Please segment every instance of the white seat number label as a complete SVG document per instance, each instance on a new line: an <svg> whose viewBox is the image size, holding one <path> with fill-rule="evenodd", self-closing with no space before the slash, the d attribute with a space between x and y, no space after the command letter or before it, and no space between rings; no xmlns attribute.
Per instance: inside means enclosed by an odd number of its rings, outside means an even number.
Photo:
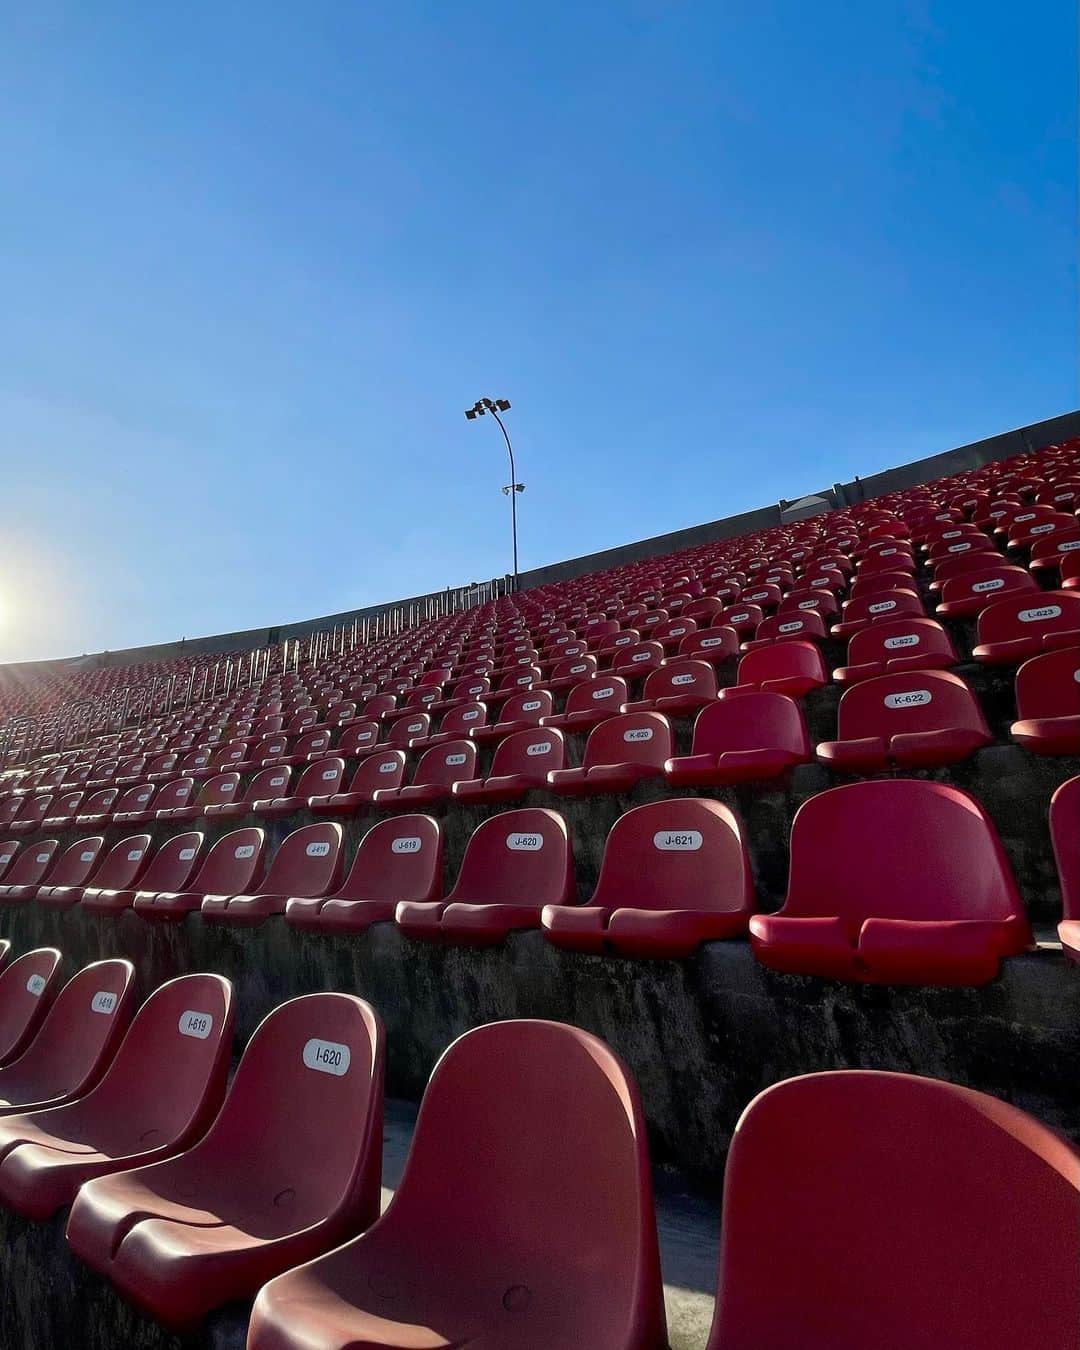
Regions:
<svg viewBox="0 0 1080 1350"><path fill-rule="evenodd" d="M347 1045L312 1038L305 1044L302 1057L304 1065L309 1069L334 1076L344 1076L349 1070L351 1059L350 1049Z"/></svg>
<svg viewBox="0 0 1080 1350"><path fill-rule="evenodd" d="M697 851L701 849L703 840L701 832L696 830L689 830L680 832L662 831L655 833L653 839L654 847L660 851Z"/></svg>
<svg viewBox="0 0 1080 1350"><path fill-rule="evenodd" d="M210 1014L192 1010L188 1010L181 1014L178 1025L178 1030L181 1035L205 1041L210 1035L213 1028L213 1018Z"/></svg>
<svg viewBox="0 0 1080 1350"><path fill-rule="evenodd" d="M513 851L540 851L543 846L543 836L536 833L513 833L507 836L506 843L507 848Z"/></svg>
<svg viewBox="0 0 1080 1350"><path fill-rule="evenodd" d="M912 707L928 704L932 701L932 694L927 690L915 690L902 693L887 694L884 699L884 706L891 709L896 709Z"/></svg>
<svg viewBox="0 0 1080 1350"><path fill-rule="evenodd" d="M118 996L114 993L106 991L98 991L91 1001L91 1010L102 1015L111 1015L117 1006Z"/></svg>

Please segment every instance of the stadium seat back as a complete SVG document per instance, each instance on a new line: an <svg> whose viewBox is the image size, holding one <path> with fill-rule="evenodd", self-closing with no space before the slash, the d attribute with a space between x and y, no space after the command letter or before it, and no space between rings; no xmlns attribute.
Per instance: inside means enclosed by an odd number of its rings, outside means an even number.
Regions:
<svg viewBox="0 0 1080 1350"><path fill-rule="evenodd" d="M301 897L320 896L340 884L343 868L341 826L333 821L304 826L292 832L280 844L271 862L260 888L267 893Z"/></svg>
<svg viewBox="0 0 1080 1350"><path fill-rule="evenodd" d="M57 856L59 848L59 839L45 839L29 845L16 859L5 876L4 886L35 886L41 884L49 873L50 868Z"/></svg>
<svg viewBox="0 0 1080 1350"><path fill-rule="evenodd" d="M31 1042L59 990L61 979L62 954L55 948L39 948L31 951L6 965L0 973L0 1065L7 1065L21 1054Z"/></svg>
<svg viewBox="0 0 1080 1350"><path fill-rule="evenodd" d="M925 733L956 729L975 732L989 740L989 732L979 703L966 683L952 673L941 671L924 671L895 675L882 675L853 685L842 694L837 713L838 740L853 741L863 738L881 738L888 742L894 736L910 733Z"/></svg>
<svg viewBox="0 0 1080 1350"><path fill-rule="evenodd" d="M379 739L378 723L372 720L360 720L354 719L343 732L337 747L338 754L344 757L353 757L366 755Z"/></svg>
<svg viewBox="0 0 1080 1350"><path fill-rule="evenodd" d="M339 757L330 757L311 764L304 770L291 793L276 793L277 796L292 796L303 799L333 794L341 791L345 768L345 760Z"/></svg>
<svg viewBox="0 0 1080 1350"><path fill-rule="evenodd" d="M369 755L360 762L349 785L349 792L372 792L382 789L397 789L403 784L406 761L406 754L400 750L390 750L385 752Z"/></svg>
<svg viewBox="0 0 1080 1350"><path fill-rule="evenodd" d="M761 1350L761 1346L805 1350L864 1350L870 1346L948 1346L952 1350L1006 1350L1018 1344L1048 1350L1073 1350L1080 1321L1080 1158L1067 1142L1035 1119L995 1098L938 1080L874 1071L841 1071L797 1077L767 1089L748 1106L734 1132L725 1172L717 1303L707 1350Z"/></svg>
<svg viewBox="0 0 1080 1350"><path fill-rule="evenodd" d="M80 970L63 986L45 1015L38 1032L21 1055L0 1072L0 1116L8 1114L7 1103L13 1108L78 1096L90 1088L111 1061L131 1019L134 1008L134 967L128 960L112 959L93 963Z"/></svg>
<svg viewBox="0 0 1080 1350"><path fill-rule="evenodd" d="M234 895L246 893L262 871L265 849L265 833L261 828L249 827L231 832L214 843L191 883L191 891L203 894Z"/></svg>
<svg viewBox="0 0 1080 1350"><path fill-rule="evenodd" d="M1061 886L1065 920L1080 921L1080 776L1075 776L1059 786L1051 799L1049 818L1051 838ZM1080 942L1076 957L1080 960Z"/></svg>
<svg viewBox="0 0 1080 1350"><path fill-rule="evenodd" d="M998 836L985 811L973 797L953 787L909 778L854 783L822 792L804 802L795 815L790 838L790 879L783 913L794 916L839 915L853 937L868 917L910 920L1004 920L1025 915L1016 884Z"/></svg>
<svg viewBox="0 0 1080 1350"><path fill-rule="evenodd" d="M583 758L583 766L587 769L600 765L627 764L654 765L659 771L673 752L672 731L667 718L658 713L646 711L619 715L597 725L590 731Z"/></svg>
<svg viewBox="0 0 1080 1350"><path fill-rule="evenodd" d="M694 798L674 798L638 806L618 818L607 837L597 885L589 904L596 906L670 910L688 908L726 912L751 910L753 903L753 886L749 859L738 821L728 807L716 801Z"/></svg>
<svg viewBox="0 0 1080 1350"><path fill-rule="evenodd" d="M18 855L20 845L18 840L7 840L0 842L0 882L2 882L11 870Z"/></svg>
<svg viewBox="0 0 1080 1350"><path fill-rule="evenodd" d="M153 803L155 810L178 809L187 806L193 797L195 786L194 780L190 778L180 778L168 783L160 789Z"/></svg>
<svg viewBox="0 0 1080 1350"><path fill-rule="evenodd" d="M122 1156L186 1142L202 1133L220 1102L230 1059L235 1009L230 981L214 974L193 974L173 979L155 990L137 1012L102 1082L78 1102L76 1119L93 1124L93 1142L100 1150Z"/></svg>
<svg viewBox="0 0 1080 1350"><path fill-rule="evenodd" d="M1080 646L1051 651L1029 659L1018 669L1015 686L1018 715L1021 719L1080 717Z"/></svg>
<svg viewBox="0 0 1080 1350"><path fill-rule="evenodd" d="M97 889L125 889L134 886L145 869L151 841L150 834L137 834L121 840L110 849L91 877L93 887Z"/></svg>
<svg viewBox="0 0 1080 1350"><path fill-rule="evenodd" d="M179 892L185 889L199 865L199 859L204 837L198 830L172 836L165 840L150 861L140 881L140 888L145 891L154 892L160 891Z"/></svg>
<svg viewBox="0 0 1080 1350"><path fill-rule="evenodd" d="M456 1041L438 1062L425 1093L402 1181L385 1217L369 1234L325 1263L341 1269L345 1289L323 1295L341 1311L341 1344L374 1345L391 1318L402 1344L421 1344L432 1324L447 1343L509 1344L501 1330L512 1313L514 1345L657 1346L667 1343L643 1116L633 1079L604 1043L576 1028L533 1020L483 1025ZM253 1314L250 1345L256 1350L306 1342L324 1314L318 1293L307 1307L298 1307L289 1291L296 1278L290 1273L262 1291ZM420 1239L427 1254L424 1269L403 1295L388 1299L375 1275L392 1253L411 1251ZM508 1271L494 1296L477 1286L475 1270ZM319 1288L320 1265L312 1267L314 1289Z"/></svg>
<svg viewBox="0 0 1080 1350"><path fill-rule="evenodd" d="M809 742L805 723L798 704L788 696L770 692L757 691L742 695L736 699L720 699L705 705L695 720L692 750L693 755L757 750L765 747L787 749L804 757L809 756Z"/></svg>
<svg viewBox="0 0 1080 1350"><path fill-rule="evenodd" d="M474 778L476 774L477 749L474 743L464 738L445 742L427 750L421 755L412 778L412 786L437 785L448 788L456 781Z"/></svg>
<svg viewBox="0 0 1080 1350"><path fill-rule="evenodd" d="M290 784L293 772L290 766L280 765L261 770L253 776L242 799L246 803L271 800L290 795Z"/></svg>
<svg viewBox="0 0 1080 1350"><path fill-rule="evenodd" d="M76 841L65 850L49 873L47 884L51 887L77 887L86 885L101 858L105 839L101 835L84 838Z"/></svg>
<svg viewBox="0 0 1080 1350"><path fill-rule="evenodd" d="M336 893L336 898L349 900L404 901L429 902L442 894L443 844L441 828L435 819L427 815L415 814L397 816L377 823L363 836L344 884Z"/></svg>
<svg viewBox="0 0 1080 1350"><path fill-rule="evenodd" d="M456 883L447 899L448 903L536 905L566 903L572 898L574 889L572 855L567 827L561 815L548 809L527 808L503 813L480 823L468 841Z"/></svg>

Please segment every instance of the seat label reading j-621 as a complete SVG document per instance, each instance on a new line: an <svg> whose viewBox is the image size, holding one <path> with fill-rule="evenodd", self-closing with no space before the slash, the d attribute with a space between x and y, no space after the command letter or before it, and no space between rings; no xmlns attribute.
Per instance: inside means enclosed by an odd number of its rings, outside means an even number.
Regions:
<svg viewBox="0 0 1080 1350"><path fill-rule="evenodd" d="M681 832L667 831L661 831L654 834L653 842L656 849L660 851L698 851L702 846L703 838L700 831L690 830Z"/></svg>

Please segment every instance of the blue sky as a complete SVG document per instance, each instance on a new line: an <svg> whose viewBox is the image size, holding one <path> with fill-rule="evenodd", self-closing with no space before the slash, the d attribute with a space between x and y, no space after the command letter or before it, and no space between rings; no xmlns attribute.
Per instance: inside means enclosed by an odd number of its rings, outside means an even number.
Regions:
<svg viewBox="0 0 1080 1350"><path fill-rule="evenodd" d="M729 514L1064 411L1077 404L1076 8L1072 0L877 0L872 4L754 0L492 3L95 5L39 0L0 17L0 448L5 504L0 576L0 660L63 655L303 618L506 571L509 551L504 450L491 420L467 424L461 411L480 394L509 397L519 469L523 568Z"/></svg>

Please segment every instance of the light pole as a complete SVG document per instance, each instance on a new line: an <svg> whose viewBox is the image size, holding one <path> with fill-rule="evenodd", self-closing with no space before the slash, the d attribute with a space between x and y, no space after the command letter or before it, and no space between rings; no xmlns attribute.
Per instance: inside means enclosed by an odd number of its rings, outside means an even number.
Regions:
<svg viewBox="0 0 1080 1350"><path fill-rule="evenodd" d="M506 444L510 463L511 475L510 484L502 488L503 494L509 496L511 501L513 556L513 578L515 592L518 587L518 554L516 512L516 494L525 491L525 484L517 482L512 446L508 433L499 413L509 410L511 403L504 399L493 400L489 398L480 398L464 415L469 421L490 412L499 426Z"/></svg>

